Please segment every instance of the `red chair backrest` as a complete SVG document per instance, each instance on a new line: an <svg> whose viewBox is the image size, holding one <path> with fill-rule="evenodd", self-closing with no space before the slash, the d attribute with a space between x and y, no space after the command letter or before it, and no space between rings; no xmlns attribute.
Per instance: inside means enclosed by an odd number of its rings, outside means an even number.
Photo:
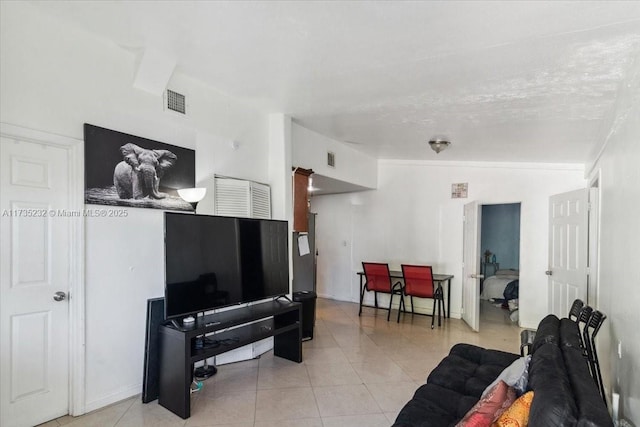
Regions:
<svg viewBox="0 0 640 427"><path fill-rule="evenodd" d="M378 263L362 262L366 280L366 290L371 291L391 293L391 279L389 271L388 264L384 263Z"/></svg>
<svg viewBox="0 0 640 427"><path fill-rule="evenodd" d="M425 298L433 298L434 294L434 284L432 270L432 266L406 265L402 264L402 268L404 281L405 284L404 289L405 294Z"/></svg>

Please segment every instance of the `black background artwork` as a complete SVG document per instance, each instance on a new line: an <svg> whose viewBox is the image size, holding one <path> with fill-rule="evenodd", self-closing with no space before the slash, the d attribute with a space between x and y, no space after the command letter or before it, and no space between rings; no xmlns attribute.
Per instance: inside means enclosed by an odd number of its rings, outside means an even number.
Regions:
<svg viewBox="0 0 640 427"><path fill-rule="evenodd" d="M85 204L96 204L192 211L193 207L178 196L177 190L183 188L191 188L195 186L195 150L188 149L92 125L84 124L85 154ZM159 183L159 191L165 198L157 198L146 195L135 198L131 196L122 198L118 193L114 184L114 168L125 159L119 148L129 143L135 144L143 149L152 150L168 150L176 156L175 163L164 170L164 174Z"/></svg>

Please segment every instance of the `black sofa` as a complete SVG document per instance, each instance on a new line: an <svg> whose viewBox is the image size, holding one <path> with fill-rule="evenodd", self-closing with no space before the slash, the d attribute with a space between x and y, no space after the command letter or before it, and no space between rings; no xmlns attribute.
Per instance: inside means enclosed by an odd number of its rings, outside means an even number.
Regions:
<svg viewBox="0 0 640 427"><path fill-rule="evenodd" d="M529 374L528 390L535 390L530 412L529 427L557 427L571 426L588 427L612 427L613 423L589 370L586 357L581 344L578 325L570 319L560 319L550 314L540 322L532 348L532 355L528 370ZM392 427L436 427L455 426L480 398L486 387L493 382L504 369L520 356L496 350L490 350L467 344L457 344L429 375L426 383L418 388L413 397L402 409Z"/></svg>

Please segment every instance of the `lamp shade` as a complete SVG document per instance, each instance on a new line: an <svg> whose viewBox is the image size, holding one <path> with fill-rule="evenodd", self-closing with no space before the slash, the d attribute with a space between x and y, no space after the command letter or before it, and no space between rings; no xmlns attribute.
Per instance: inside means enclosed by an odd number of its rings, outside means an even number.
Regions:
<svg viewBox="0 0 640 427"><path fill-rule="evenodd" d="M196 203L200 201L205 197L207 188L186 188L177 190L180 197L184 200L190 203Z"/></svg>

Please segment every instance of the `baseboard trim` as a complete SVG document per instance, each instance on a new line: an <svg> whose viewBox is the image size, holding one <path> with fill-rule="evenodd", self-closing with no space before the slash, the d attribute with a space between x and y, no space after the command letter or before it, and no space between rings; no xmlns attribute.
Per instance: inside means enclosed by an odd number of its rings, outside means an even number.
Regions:
<svg viewBox="0 0 640 427"><path fill-rule="evenodd" d="M108 395L99 398L91 401L87 401L85 405L85 413L91 412L132 397L136 395L141 393L142 389L142 383L137 383L139 384L131 385L123 389Z"/></svg>
<svg viewBox="0 0 640 427"><path fill-rule="evenodd" d="M329 294L317 293L317 297L339 301L350 302L357 304L359 304L359 300L349 299L341 299ZM417 305L413 308L417 309L416 312L430 315L432 311L432 306L424 306L420 305L420 306ZM449 315L450 318L461 319L461 313L452 311ZM397 310L400 303L394 303L391 309ZM366 304L370 304L373 302L365 301Z"/></svg>

